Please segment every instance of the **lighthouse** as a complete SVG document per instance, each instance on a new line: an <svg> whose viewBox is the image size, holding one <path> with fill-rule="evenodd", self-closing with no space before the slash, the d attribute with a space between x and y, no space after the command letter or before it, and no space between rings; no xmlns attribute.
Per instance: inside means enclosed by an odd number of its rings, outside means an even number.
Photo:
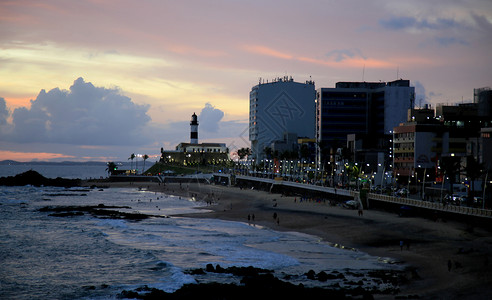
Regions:
<svg viewBox="0 0 492 300"><path fill-rule="evenodd" d="M191 128L190 137L190 144L198 144L198 124L197 115L194 113L193 113L190 124L190 130Z"/></svg>

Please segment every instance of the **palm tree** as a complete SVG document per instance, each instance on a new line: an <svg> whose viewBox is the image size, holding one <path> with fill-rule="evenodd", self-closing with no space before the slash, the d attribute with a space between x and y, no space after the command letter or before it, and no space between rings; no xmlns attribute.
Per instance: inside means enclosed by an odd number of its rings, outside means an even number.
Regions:
<svg viewBox="0 0 492 300"><path fill-rule="evenodd" d="M133 168L133 159L135 159L135 157L136 157L134 153L132 153L130 157L127 159L131 160L131 168L130 173L132 172Z"/></svg>
<svg viewBox="0 0 492 300"><path fill-rule="evenodd" d="M461 158L457 156L443 156L441 159L441 166L444 170L445 174L449 175L450 190L451 195L453 192L453 184L455 183L456 177L460 172L461 168Z"/></svg>
<svg viewBox="0 0 492 300"><path fill-rule="evenodd" d="M117 165L113 162L111 161L107 163L107 167L106 170L108 173L108 175L112 175L117 168Z"/></svg>
<svg viewBox="0 0 492 300"><path fill-rule="evenodd" d="M466 160L466 165L464 169L465 176L466 176L471 179L470 180L471 186L470 184L471 189L469 189L468 205L469 205L474 202L473 201L474 184L475 180L481 177L484 173L484 165L483 163L479 163L473 156L468 156Z"/></svg>
<svg viewBox="0 0 492 300"><path fill-rule="evenodd" d="M237 153L239 157L239 159L242 159L247 156L251 155L251 149L249 148L242 148L238 149Z"/></svg>
<svg viewBox="0 0 492 300"><path fill-rule="evenodd" d="M145 170L145 161L150 157L146 154L145 154L142 156L144 164L143 167L142 174Z"/></svg>

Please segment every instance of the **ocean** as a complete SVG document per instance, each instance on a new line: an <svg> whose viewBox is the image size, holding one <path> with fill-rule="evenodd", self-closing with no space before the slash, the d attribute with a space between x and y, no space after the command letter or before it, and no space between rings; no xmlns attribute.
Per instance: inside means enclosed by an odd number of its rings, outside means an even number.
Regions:
<svg viewBox="0 0 492 300"><path fill-rule="evenodd" d="M211 264L225 267L253 267L274 270L276 276L288 279L291 283L312 286L332 287L336 284L342 286L348 282L357 280L374 270L400 270L401 265L388 263L389 259L374 257L362 252L334 247L316 237L298 233L280 232L246 223L209 219L172 217L182 213L197 212L196 207L206 205L191 199L133 188L92 189L44 187L0 187L0 299L116 299L121 290L131 290L146 286L172 292L189 283L208 282L239 283L239 279L229 274L208 273L192 275L189 271ZM153 217L138 221L85 214L61 217L53 216L52 212L41 210L46 207L75 206L95 206L99 205L128 207L117 209L123 212L152 215ZM308 280L304 275L308 270L345 273L344 280L323 282ZM362 287L385 289L377 279L371 280L368 275ZM83 178L94 177L94 173L85 173ZM63 169L57 176L65 176ZM85 172L71 170L71 174Z"/></svg>

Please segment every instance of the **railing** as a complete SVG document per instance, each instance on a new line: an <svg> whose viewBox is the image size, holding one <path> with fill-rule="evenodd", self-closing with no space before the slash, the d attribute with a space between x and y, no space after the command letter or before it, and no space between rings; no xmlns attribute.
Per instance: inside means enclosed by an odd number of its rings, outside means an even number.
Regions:
<svg viewBox="0 0 492 300"><path fill-rule="evenodd" d="M381 194L367 193L368 200L369 199L388 202L436 210L474 216L492 218L492 210L460 206L450 205L451 204L445 205L441 203L405 198L390 196ZM273 185L281 185L321 192L330 193L335 195L348 196L354 197L354 199L358 199L360 195L358 191L354 191L350 190L333 188L294 182L284 181L277 181L272 179L252 177L250 176L243 176L239 175L235 178L240 179L270 183Z"/></svg>
<svg viewBox="0 0 492 300"><path fill-rule="evenodd" d="M463 214L476 216L487 217L492 218L492 210L460 206L450 205L445 205L441 203L412 199L406 198L402 198L384 195L379 194L369 193L367 198L381 201L390 202L399 204L425 208L443 211Z"/></svg>

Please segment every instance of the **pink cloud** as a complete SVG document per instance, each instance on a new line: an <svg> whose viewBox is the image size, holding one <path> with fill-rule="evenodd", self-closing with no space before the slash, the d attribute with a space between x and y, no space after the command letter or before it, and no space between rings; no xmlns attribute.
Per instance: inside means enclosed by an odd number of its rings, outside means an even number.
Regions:
<svg viewBox="0 0 492 300"><path fill-rule="evenodd" d="M394 68L395 64L389 61L374 59L367 59L359 57L349 58L345 59L341 61L337 61L332 59L318 59L310 57L304 56L295 56L295 55L280 51L265 46L257 45L247 45L242 48L248 52L260 55L273 57L286 60L294 60L307 63L325 66L343 68L349 67L350 68L359 68L364 65L368 67L375 68Z"/></svg>
<svg viewBox="0 0 492 300"><path fill-rule="evenodd" d="M243 47L248 52L261 55L269 56L282 59L291 59L295 58L291 55L265 46L257 45L247 45Z"/></svg>

